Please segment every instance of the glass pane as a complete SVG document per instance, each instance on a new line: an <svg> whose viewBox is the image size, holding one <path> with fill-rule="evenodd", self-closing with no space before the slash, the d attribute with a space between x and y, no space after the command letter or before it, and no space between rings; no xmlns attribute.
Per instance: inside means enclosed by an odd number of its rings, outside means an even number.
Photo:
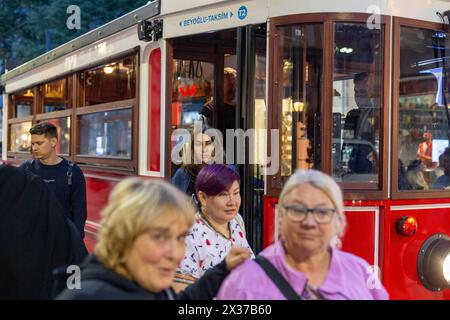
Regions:
<svg viewBox="0 0 450 320"><path fill-rule="evenodd" d="M32 125L32 121L15 124L10 124L10 147L9 151L14 152L30 152L31 142L31 138L29 132Z"/></svg>
<svg viewBox="0 0 450 320"><path fill-rule="evenodd" d="M279 29L279 36L281 44L282 56L279 67L281 68L282 80L280 84L281 96L281 164L281 176L290 176L295 168L320 168L320 114L322 90L323 58L323 26L318 24L283 27Z"/></svg>
<svg viewBox="0 0 450 320"><path fill-rule="evenodd" d="M17 93L13 95L13 100L15 111L15 117L20 118L20 117L24 117L32 115L32 108L33 104L34 96L32 89L28 89L21 92Z"/></svg>
<svg viewBox="0 0 450 320"><path fill-rule="evenodd" d="M383 72L384 28L378 29L368 29L365 23L335 23L333 74L333 126L332 159L333 177L340 182L363 182L378 183L379 179L380 162L379 141L381 126L380 121L382 94Z"/></svg>
<svg viewBox="0 0 450 320"><path fill-rule="evenodd" d="M213 108L207 108L208 104L213 104L214 90L214 65L208 62L188 60L173 59L174 66L173 71L172 113L172 125L173 129L184 127L189 128L193 125L195 120L200 120L202 115L204 116L206 121L211 125Z"/></svg>
<svg viewBox="0 0 450 320"><path fill-rule="evenodd" d="M40 122L45 122L53 124L57 129L58 133L58 143L56 147L56 151L58 155L59 154L69 155L70 145L70 127L71 123L70 121L70 117L63 117L65 118L61 118L51 119L42 121Z"/></svg>
<svg viewBox="0 0 450 320"><path fill-rule="evenodd" d="M398 139L399 190L417 190L440 189L448 187L449 181L450 150L446 149L449 145L449 99L448 94L450 87L448 71L448 59L450 52L450 33L438 32L430 30L408 27L402 27L400 34L400 73L399 96L399 126Z"/></svg>
<svg viewBox="0 0 450 320"><path fill-rule="evenodd" d="M82 74L85 91L85 106L105 103L135 98L136 88L136 68L137 68L135 55L125 58L116 62L87 71Z"/></svg>
<svg viewBox="0 0 450 320"><path fill-rule="evenodd" d="M57 80L44 85L44 102L43 111L44 113L49 112L64 110L71 108L70 93L71 89L68 84L68 79L64 78L64 79Z"/></svg>
<svg viewBox="0 0 450 320"><path fill-rule="evenodd" d="M102 112L79 116L80 130L80 154L85 155L107 157L118 157L127 159L131 159L132 133L132 108L121 110Z"/></svg>

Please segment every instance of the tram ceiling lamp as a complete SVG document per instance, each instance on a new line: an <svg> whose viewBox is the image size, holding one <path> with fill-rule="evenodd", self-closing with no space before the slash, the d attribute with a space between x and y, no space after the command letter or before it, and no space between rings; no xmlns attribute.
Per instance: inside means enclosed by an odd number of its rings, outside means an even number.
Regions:
<svg viewBox="0 0 450 320"><path fill-rule="evenodd" d="M440 291L447 288L450 288L450 237L444 234L435 234L426 240L420 249L418 256L418 271L419 279L426 288L432 291Z"/></svg>
<svg viewBox="0 0 450 320"><path fill-rule="evenodd" d="M157 41L158 39L162 37L163 25L163 24L162 20L156 20L158 19L151 21L143 20L138 23L138 36L139 40L148 42L152 41L153 42Z"/></svg>

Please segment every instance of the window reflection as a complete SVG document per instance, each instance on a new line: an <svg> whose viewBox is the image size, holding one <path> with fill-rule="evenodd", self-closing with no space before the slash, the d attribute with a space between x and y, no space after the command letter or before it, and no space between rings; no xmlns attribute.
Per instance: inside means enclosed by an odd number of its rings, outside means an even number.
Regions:
<svg viewBox="0 0 450 320"><path fill-rule="evenodd" d="M84 81L85 97L84 102L86 106L135 98L136 88L136 58L134 55L116 62L99 67L82 73L83 83Z"/></svg>
<svg viewBox="0 0 450 320"><path fill-rule="evenodd" d="M44 100L43 111L44 113L65 110L71 108L70 101L70 90L71 88L68 84L68 78L58 80L48 83L44 84Z"/></svg>
<svg viewBox="0 0 450 320"><path fill-rule="evenodd" d="M56 146L56 150L57 154L69 155L70 145L70 117L62 117L64 118L48 119L41 122L45 122L53 124L57 129L58 138L58 142Z"/></svg>
<svg viewBox="0 0 450 320"><path fill-rule="evenodd" d="M380 116L382 92L383 67L383 28L370 30L365 23L335 23L333 74L333 129L332 156L333 176L337 181L346 182L370 182L377 183L379 179L380 159L379 149L380 127Z"/></svg>
<svg viewBox="0 0 450 320"><path fill-rule="evenodd" d="M450 151L445 149L449 146L449 123L448 96L444 96L450 87L449 78L444 76L444 72L448 72L445 68L445 63L448 58L450 46L449 33L410 27L401 27L400 34L400 72L399 95L399 126L398 139L399 190L418 190L441 189L449 187L449 157Z"/></svg>
<svg viewBox="0 0 450 320"><path fill-rule="evenodd" d="M280 66L282 75L281 92L281 122L280 126L281 136L281 176L290 176L295 168L319 168L320 154L320 110L322 102L321 96L322 92L321 79L323 72L323 26L318 24L311 25L299 25L280 28L280 39L283 52Z"/></svg>
<svg viewBox="0 0 450 320"><path fill-rule="evenodd" d="M14 152L30 152L31 142L31 138L29 132L32 125L32 121L15 124L10 124L10 146L9 151Z"/></svg>
<svg viewBox="0 0 450 320"><path fill-rule="evenodd" d="M80 116L80 155L111 157L118 157L127 159L131 159L132 133L132 108L120 110L94 113Z"/></svg>
<svg viewBox="0 0 450 320"><path fill-rule="evenodd" d="M21 92L17 93L13 95L13 101L15 112L15 117L20 118L20 117L24 117L32 115L32 110L34 95L32 89L28 89Z"/></svg>

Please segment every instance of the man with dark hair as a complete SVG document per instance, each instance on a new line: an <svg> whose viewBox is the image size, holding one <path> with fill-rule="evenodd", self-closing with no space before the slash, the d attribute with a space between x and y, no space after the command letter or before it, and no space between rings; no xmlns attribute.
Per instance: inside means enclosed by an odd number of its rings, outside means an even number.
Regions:
<svg viewBox="0 0 450 320"><path fill-rule="evenodd" d="M84 228L87 216L86 199L86 188L84 175L78 166L58 156L56 152L56 147L58 143L58 136L57 129L52 123L38 123L30 129L31 139L31 150L34 158L23 163L21 167L37 175L43 179L56 196L63 208L66 214L76 226L82 238L84 238Z"/></svg>
<svg viewBox="0 0 450 320"><path fill-rule="evenodd" d="M375 144L376 119L377 115L372 99L373 97L373 85L371 76L366 72L361 72L354 75L354 97L357 107L348 112L345 121L344 129L354 133L352 138L359 140L361 144L355 145L350 156L349 167L352 173L372 173L376 172L376 167L374 151L371 146Z"/></svg>

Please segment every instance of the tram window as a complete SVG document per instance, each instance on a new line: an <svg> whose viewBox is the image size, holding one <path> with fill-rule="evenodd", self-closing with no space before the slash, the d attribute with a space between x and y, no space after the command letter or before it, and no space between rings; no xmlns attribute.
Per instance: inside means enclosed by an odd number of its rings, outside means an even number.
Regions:
<svg viewBox="0 0 450 320"><path fill-rule="evenodd" d="M82 155L131 159L132 133L132 108L104 112L100 112L79 116L80 136L80 147L79 154Z"/></svg>
<svg viewBox="0 0 450 320"><path fill-rule="evenodd" d="M44 99L43 110L44 113L65 110L71 108L71 92L72 88L69 84L67 78L63 78L55 81L44 84L43 88L44 90L44 94L43 101Z"/></svg>
<svg viewBox="0 0 450 320"><path fill-rule="evenodd" d="M296 168L320 168L320 111L322 103L323 45L323 25L319 24L301 25L280 27L279 37L282 51L282 57L279 71L282 77L281 94L281 121L280 125L281 153L280 169L282 177L290 176Z"/></svg>
<svg viewBox="0 0 450 320"><path fill-rule="evenodd" d="M69 155L70 145L70 135L71 117L61 117L63 118L50 119L42 120L44 121L53 124L57 129L58 141L56 146L56 150L57 154Z"/></svg>
<svg viewBox="0 0 450 320"><path fill-rule="evenodd" d="M15 117L18 118L24 117L32 115L33 104L34 98L34 94L32 89L28 89L21 92L14 94L12 98L13 100L14 107Z"/></svg>
<svg viewBox="0 0 450 320"><path fill-rule="evenodd" d="M382 94L384 35L384 28L376 29L368 29L365 23L335 23L334 28L333 92L333 110L332 171L335 179L340 182L379 183L380 159L379 141L381 128L380 119Z"/></svg>
<svg viewBox="0 0 450 320"><path fill-rule="evenodd" d="M450 87L449 74L446 60L450 49L450 33L412 27L400 27L400 61L398 142L399 190L420 190L443 189L449 187L450 151L445 149L449 146L449 112L450 102L448 94Z"/></svg>
<svg viewBox="0 0 450 320"><path fill-rule="evenodd" d="M8 151L15 152L30 152L31 142L31 138L29 132L32 126L32 122L30 121L16 124L12 124L9 126L10 138L10 147Z"/></svg>
<svg viewBox="0 0 450 320"><path fill-rule="evenodd" d="M136 94L136 75L137 65L136 56L134 55L124 59L83 72L82 76L84 87L84 106L87 106L135 98Z"/></svg>

